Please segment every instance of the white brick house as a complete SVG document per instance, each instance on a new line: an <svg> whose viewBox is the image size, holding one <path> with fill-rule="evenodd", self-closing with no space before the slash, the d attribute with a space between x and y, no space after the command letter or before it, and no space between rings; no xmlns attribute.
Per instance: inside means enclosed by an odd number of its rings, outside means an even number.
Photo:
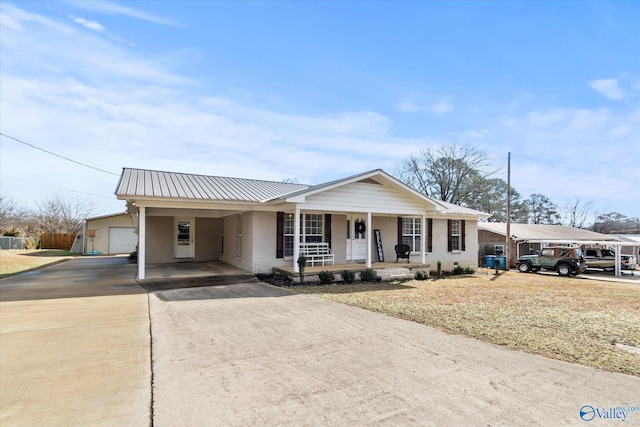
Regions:
<svg viewBox="0 0 640 427"><path fill-rule="evenodd" d="M144 280L146 263L164 263L188 260L200 261L219 260L255 273L270 273L274 267L293 267L297 272L297 259L302 247L324 242L331 248L332 260L335 264L363 263L368 267L379 261L378 246L374 232L379 233L380 245L387 260L396 261L394 246L400 243L410 245L410 261L423 263L441 261L444 269L451 269L455 265L477 268L478 233L477 221L488 214L425 197L380 169L315 186L287 183L124 168L116 192L117 198L126 201L128 212L138 216L138 277Z"/></svg>

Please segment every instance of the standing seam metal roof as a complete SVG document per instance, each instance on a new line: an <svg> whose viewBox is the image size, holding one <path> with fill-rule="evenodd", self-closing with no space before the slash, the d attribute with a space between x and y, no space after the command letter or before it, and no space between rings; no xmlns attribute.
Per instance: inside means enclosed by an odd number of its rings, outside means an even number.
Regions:
<svg viewBox="0 0 640 427"><path fill-rule="evenodd" d="M261 202L280 197L308 188L309 186L300 184L258 180L189 174L128 168L124 168L116 190L116 196L177 198L186 199L215 200L244 201Z"/></svg>

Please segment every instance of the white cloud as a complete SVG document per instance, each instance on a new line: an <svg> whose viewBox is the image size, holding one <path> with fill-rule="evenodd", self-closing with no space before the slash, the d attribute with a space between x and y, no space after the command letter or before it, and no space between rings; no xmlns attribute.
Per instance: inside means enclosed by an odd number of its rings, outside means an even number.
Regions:
<svg viewBox="0 0 640 427"><path fill-rule="evenodd" d="M81 0L77 1L68 1L68 3L80 8L90 11L113 15L121 15L162 25L175 26L175 22L166 18L157 16L108 1L92 1Z"/></svg>
<svg viewBox="0 0 640 427"><path fill-rule="evenodd" d="M53 29L61 33L69 35L74 33L73 29L68 27L42 15L29 13L10 5L2 5L3 14L2 25L17 31L22 31L23 29L21 22L36 22L43 25L48 28Z"/></svg>
<svg viewBox="0 0 640 427"><path fill-rule="evenodd" d="M617 79L602 79L598 80L593 80L588 83L590 87L602 95L609 99L613 100L617 100L621 99L625 97L625 93L623 89L619 87Z"/></svg>
<svg viewBox="0 0 640 427"><path fill-rule="evenodd" d="M532 126L537 127L546 127L553 124L560 122L566 118L566 112L562 110L554 110L545 112L534 111L530 112L527 116L528 121Z"/></svg>
<svg viewBox="0 0 640 427"><path fill-rule="evenodd" d="M494 136L491 132L486 129L470 129L466 131L464 135L469 138L478 139L490 139L494 138Z"/></svg>
<svg viewBox="0 0 640 427"><path fill-rule="evenodd" d="M596 110L578 109L573 112L570 124L573 129L580 130L596 130L601 129L609 122L610 116L609 110L603 108Z"/></svg>
<svg viewBox="0 0 640 427"><path fill-rule="evenodd" d="M438 102L431 107L430 111L438 115L442 115L446 114L450 112L454 109L454 106L448 101L444 101L444 100Z"/></svg>
<svg viewBox="0 0 640 427"><path fill-rule="evenodd" d="M399 103L396 107L398 111L403 112L412 113L421 112L426 110L426 108L417 104L410 100L403 100L403 101Z"/></svg>
<svg viewBox="0 0 640 427"><path fill-rule="evenodd" d="M99 23L94 21L89 21L85 19L80 17L76 17L73 15L69 15L69 18L73 20L73 22L74 22L88 29L90 29L96 31L104 31L106 28Z"/></svg>

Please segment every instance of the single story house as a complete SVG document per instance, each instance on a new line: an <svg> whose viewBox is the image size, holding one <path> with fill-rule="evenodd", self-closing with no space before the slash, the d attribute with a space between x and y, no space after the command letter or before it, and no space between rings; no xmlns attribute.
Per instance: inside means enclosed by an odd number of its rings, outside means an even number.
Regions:
<svg viewBox="0 0 640 427"><path fill-rule="evenodd" d="M536 254L541 249L543 242L556 242L561 241L578 243L599 241L606 242L617 242L618 240L615 236L598 233L591 231L568 226L539 224L528 224L510 223L510 242L511 246L510 259L510 266L515 267L517 258L522 255ZM502 256L506 254L506 223L480 222L478 226L479 260L480 265L484 264L487 255L495 255Z"/></svg>
<svg viewBox="0 0 640 427"><path fill-rule="evenodd" d="M83 254L93 253L108 254L129 254L135 251L138 243L137 230L137 219L131 215L124 213L117 213L108 215L98 216L86 219L83 232L84 236Z"/></svg>
<svg viewBox="0 0 640 427"><path fill-rule="evenodd" d="M299 272L297 260L300 253L310 253L309 248L327 252L327 262L338 264L361 263L369 269L375 261L396 261L395 244L407 244L410 249L410 260L424 264L441 261L444 270L458 266L477 268L477 219L488 217L485 213L436 200L421 194L380 169L317 185L312 185L124 168L116 190L117 198L126 202L128 212L137 218L138 254L138 279L144 279L146 263L167 263L188 260L201 261L218 260L255 273L271 274L274 268L287 267Z"/></svg>

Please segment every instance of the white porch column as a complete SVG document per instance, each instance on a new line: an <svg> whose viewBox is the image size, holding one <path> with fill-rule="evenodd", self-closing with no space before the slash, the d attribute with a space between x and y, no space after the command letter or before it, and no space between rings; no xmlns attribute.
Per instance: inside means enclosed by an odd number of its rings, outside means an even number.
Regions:
<svg viewBox="0 0 640 427"><path fill-rule="evenodd" d="M616 277L620 277L622 275L621 270L621 246L619 245L614 245L615 255L615 275Z"/></svg>
<svg viewBox="0 0 640 427"><path fill-rule="evenodd" d="M294 243L293 250L293 271L298 274L299 268L297 261L299 256L300 248L300 209L296 206L294 217L294 240L293 245Z"/></svg>
<svg viewBox="0 0 640 427"><path fill-rule="evenodd" d="M421 236L421 262L422 264L426 264L426 250L427 230L427 226L426 217L423 213L422 217Z"/></svg>
<svg viewBox="0 0 640 427"><path fill-rule="evenodd" d="M138 207L138 252L137 256L138 268L138 280L145 280L146 258L146 207Z"/></svg>
<svg viewBox="0 0 640 427"><path fill-rule="evenodd" d="M372 264L372 253L371 249L372 243L372 213L367 211L367 218L366 239L366 268L371 268Z"/></svg>

